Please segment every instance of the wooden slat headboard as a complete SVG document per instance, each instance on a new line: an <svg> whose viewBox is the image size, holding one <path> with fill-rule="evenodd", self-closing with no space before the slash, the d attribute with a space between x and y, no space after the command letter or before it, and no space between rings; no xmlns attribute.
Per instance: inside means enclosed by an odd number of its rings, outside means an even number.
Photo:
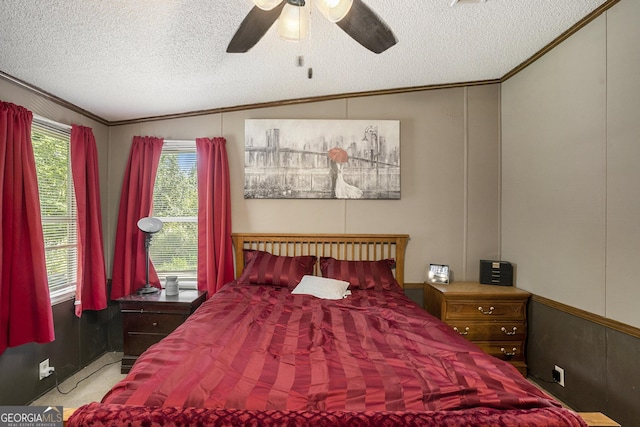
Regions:
<svg viewBox="0 0 640 427"><path fill-rule="evenodd" d="M410 235L404 234L281 234L259 233L233 233L232 238L234 247L236 263L236 277L239 277L242 272L244 264L243 249L260 250L283 256L314 255L318 257L332 257L344 260L369 260L374 261L393 257L396 261L395 277L400 286L404 288L404 273L405 249ZM319 268L316 263L316 274L319 275Z"/></svg>

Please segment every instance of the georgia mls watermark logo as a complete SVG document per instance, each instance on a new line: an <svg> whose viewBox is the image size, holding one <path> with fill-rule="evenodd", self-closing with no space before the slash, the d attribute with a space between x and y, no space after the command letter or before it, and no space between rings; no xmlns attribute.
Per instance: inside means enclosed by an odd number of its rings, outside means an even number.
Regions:
<svg viewBox="0 0 640 427"><path fill-rule="evenodd" d="M0 427L63 427L63 406L0 406Z"/></svg>

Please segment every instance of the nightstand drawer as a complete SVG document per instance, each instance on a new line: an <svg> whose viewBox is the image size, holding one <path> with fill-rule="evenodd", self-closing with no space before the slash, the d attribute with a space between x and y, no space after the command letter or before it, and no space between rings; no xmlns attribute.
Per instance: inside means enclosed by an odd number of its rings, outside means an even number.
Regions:
<svg viewBox="0 0 640 427"><path fill-rule="evenodd" d="M500 359L511 362L524 361L524 347L522 342L513 342L505 341L503 342L489 341L474 342L485 352Z"/></svg>
<svg viewBox="0 0 640 427"><path fill-rule="evenodd" d="M123 313L123 329L129 333L138 332L142 332L167 335L183 323L187 316L185 315L164 314L154 313Z"/></svg>
<svg viewBox="0 0 640 427"><path fill-rule="evenodd" d="M206 299L206 292L194 290L181 290L178 295L169 296L163 291L155 294L141 295L132 294L119 298L123 327L123 346L124 354L122 360L121 373L128 373L137 359L147 348L163 339L183 323Z"/></svg>
<svg viewBox="0 0 640 427"><path fill-rule="evenodd" d="M147 349L152 345L157 343L161 340L167 336L167 334L148 334L132 333L128 333L124 338L125 344L126 349L127 347L127 355L132 356L138 356L142 354Z"/></svg>
<svg viewBox="0 0 640 427"><path fill-rule="evenodd" d="M473 319L477 320L500 319L524 320L526 315L525 308L525 304L521 302L506 302L493 300L460 301L455 300L451 301L447 301L446 316L446 321L457 319Z"/></svg>
<svg viewBox="0 0 640 427"><path fill-rule="evenodd" d="M526 322L520 322L499 321L495 322L479 322L459 320L460 321L447 321L446 323L462 336L472 341L478 341L482 340L491 341L502 341L506 340L515 341L524 341L526 338Z"/></svg>
<svg viewBox="0 0 640 427"><path fill-rule="evenodd" d="M462 336L478 345L485 352L509 362L519 370L522 375L527 376L527 366L524 352L527 334L527 302L531 293L512 287L486 285L475 282L461 282L447 285L439 284L426 284L424 295L424 306L426 310L443 321Z"/></svg>

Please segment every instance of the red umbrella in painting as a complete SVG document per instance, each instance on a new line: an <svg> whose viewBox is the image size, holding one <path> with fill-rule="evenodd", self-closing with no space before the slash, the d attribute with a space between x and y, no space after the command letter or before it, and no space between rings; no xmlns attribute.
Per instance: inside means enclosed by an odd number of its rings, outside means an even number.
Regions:
<svg viewBox="0 0 640 427"><path fill-rule="evenodd" d="M347 152L343 149L336 147L334 148L333 148L328 151L328 155L330 159L339 164L346 163L348 160L348 156Z"/></svg>

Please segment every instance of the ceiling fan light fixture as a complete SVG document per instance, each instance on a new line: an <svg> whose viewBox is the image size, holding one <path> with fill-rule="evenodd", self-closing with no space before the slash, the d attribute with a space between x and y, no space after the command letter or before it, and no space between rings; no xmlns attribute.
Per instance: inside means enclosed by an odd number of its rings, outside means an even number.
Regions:
<svg viewBox="0 0 640 427"><path fill-rule="evenodd" d="M353 4L353 0L315 0L315 5L326 18L331 22L337 22L343 19L347 15L351 8Z"/></svg>
<svg viewBox="0 0 640 427"><path fill-rule="evenodd" d="M303 6L298 6L287 3L284 7L278 20L277 29L279 36L284 40L297 42L306 39L308 35L310 18L309 13L309 1Z"/></svg>
<svg viewBox="0 0 640 427"><path fill-rule="evenodd" d="M361 0L280 0L272 10L264 10L256 5L248 13L233 36L227 48L227 53L242 53L246 52L259 42L262 38L277 21L277 30L281 38L290 41L300 41L308 36L309 28L311 1L316 1L320 11L338 26L356 42L375 54L380 54L396 44L398 40L387 24L371 9ZM253 0L256 4L260 4L266 7L265 2L270 1L275 2L279 0Z"/></svg>
<svg viewBox="0 0 640 427"><path fill-rule="evenodd" d="M271 10L273 9L280 4L283 0L253 0L254 4L259 8L263 10Z"/></svg>

